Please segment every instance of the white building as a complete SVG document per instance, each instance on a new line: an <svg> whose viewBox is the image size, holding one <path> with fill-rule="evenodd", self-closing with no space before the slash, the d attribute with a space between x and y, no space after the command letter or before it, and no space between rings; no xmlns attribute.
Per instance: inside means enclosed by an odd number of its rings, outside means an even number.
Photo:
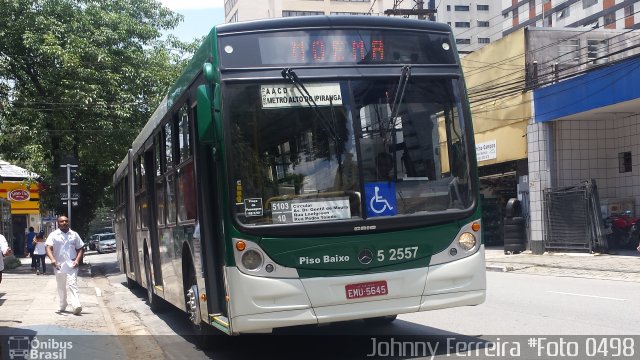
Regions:
<svg viewBox="0 0 640 360"><path fill-rule="evenodd" d="M526 0L522 1L512 0L502 0L502 13L504 21L503 36L525 27L558 27L581 28L628 29L637 29L640 18L636 13L640 8L639 0Z"/></svg>
<svg viewBox="0 0 640 360"><path fill-rule="evenodd" d="M480 0L476 1L462 0L443 0L438 5L436 16L436 21L446 23L452 27L456 41L458 50L460 54L466 54L474 51L501 38L503 29L503 20L502 15L501 0Z"/></svg>

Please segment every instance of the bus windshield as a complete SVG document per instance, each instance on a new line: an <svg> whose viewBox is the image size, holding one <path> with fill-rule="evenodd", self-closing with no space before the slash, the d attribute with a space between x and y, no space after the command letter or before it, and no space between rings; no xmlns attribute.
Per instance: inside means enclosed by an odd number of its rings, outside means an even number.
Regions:
<svg viewBox="0 0 640 360"><path fill-rule="evenodd" d="M235 201L235 215L238 222L245 226L312 223L335 221L375 219L385 217L400 218L414 214L425 215L468 209L473 204L466 142L462 117L461 88L458 78L413 76L408 70L405 77L389 77L328 81L294 81L226 84L225 108L230 119L230 182Z"/></svg>

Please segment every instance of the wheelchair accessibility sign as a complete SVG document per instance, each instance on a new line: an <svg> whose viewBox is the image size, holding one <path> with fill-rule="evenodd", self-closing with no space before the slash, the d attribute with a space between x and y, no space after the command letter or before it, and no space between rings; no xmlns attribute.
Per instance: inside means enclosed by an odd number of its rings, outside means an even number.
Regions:
<svg viewBox="0 0 640 360"><path fill-rule="evenodd" d="M367 216L369 217L397 215L397 204L395 194L395 183L391 182L372 182L370 183L365 183L365 196L367 207Z"/></svg>

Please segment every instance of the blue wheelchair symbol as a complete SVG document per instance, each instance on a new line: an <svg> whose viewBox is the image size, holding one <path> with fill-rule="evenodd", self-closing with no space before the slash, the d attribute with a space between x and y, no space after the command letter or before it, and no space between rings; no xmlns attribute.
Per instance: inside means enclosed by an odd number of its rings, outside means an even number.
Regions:
<svg viewBox="0 0 640 360"><path fill-rule="evenodd" d="M370 217L396 215L397 213L397 204L395 196L395 183L391 182L374 182L370 183L365 183L365 196L367 203L367 216Z"/></svg>

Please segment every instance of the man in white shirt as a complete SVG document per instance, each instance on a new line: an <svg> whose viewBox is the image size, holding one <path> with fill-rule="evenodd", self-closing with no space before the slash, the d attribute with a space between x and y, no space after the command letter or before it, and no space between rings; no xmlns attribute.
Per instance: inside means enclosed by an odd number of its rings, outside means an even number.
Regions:
<svg viewBox="0 0 640 360"><path fill-rule="evenodd" d="M1 234L0 235L0 284L2 281L2 275L4 268L4 260L3 258L12 254L12 250L11 249L8 245L6 238Z"/></svg>
<svg viewBox="0 0 640 360"><path fill-rule="evenodd" d="M69 300L73 309L73 314L79 315L82 310L78 295L77 278L78 263L82 256L84 243L78 234L69 228L69 219L65 216L59 216L57 220L58 224L58 229L50 233L45 243L47 255L51 261L56 277L59 300L60 301L59 312L64 312L67 306L67 286L71 295Z"/></svg>

